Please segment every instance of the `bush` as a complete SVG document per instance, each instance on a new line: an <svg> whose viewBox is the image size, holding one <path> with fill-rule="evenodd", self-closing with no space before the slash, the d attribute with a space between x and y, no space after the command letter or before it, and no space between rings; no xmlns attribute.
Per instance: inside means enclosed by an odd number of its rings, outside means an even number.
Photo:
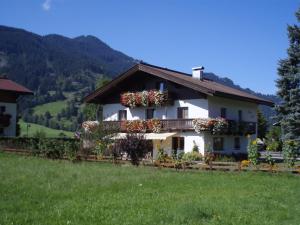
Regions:
<svg viewBox="0 0 300 225"><path fill-rule="evenodd" d="M129 134L128 132L125 139L121 139L117 141L117 145L116 145L120 150L120 152L126 152L127 154L130 158L132 165L138 166L141 159L144 158L147 153L153 149L150 149L151 145L149 145L147 140L145 139L143 135L139 134Z"/></svg>
<svg viewBox="0 0 300 225"><path fill-rule="evenodd" d="M234 156L226 155L216 154L215 159L215 161L224 162L235 162L236 160Z"/></svg>
<svg viewBox="0 0 300 225"><path fill-rule="evenodd" d="M25 150L35 156L42 156L53 159L58 159L66 157L71 160L74 160L80 147L80 143L78 140L69 138L35 138L19 137L15 138L3 137L0 140L0 146L3 148L11 148L16 149Z"/></svg>
<svg viewBox="0 0 300 225"><path fill-rule="evenodd" d="M266 142L267 150L270 151L281 151L282 149L281 132L281 127L272 127L268 132L266 136Z"/></svg>
<svg viewBox="0 0 300 225"><path fill-rule="evenodd" d="M248 153L248 158L251 164L255 166L259 164L259 161L258 160L260 156L260 152L259 154L258 149L257 140L251 141L249 139L248 149L247 147Z"/></svg>
<svg viewBox="0 0 300 225"><path fill-rule="evenodd" d="M295 163L297 156L297 152L300 146L298 145L300 144L295 141L291 140L288 140L283 143L283 153L284 161L287 165L288 167L292 167L296 164Z"/></svg>
<svg viewBox="0 0 300 225"><path fill-rule="evenodd" d="M184 161L189 162L194 161L198 161L202 160L202 155L199 153L195 151L191 151L193 152L188 152L183 154L182 159Z"/></svg>

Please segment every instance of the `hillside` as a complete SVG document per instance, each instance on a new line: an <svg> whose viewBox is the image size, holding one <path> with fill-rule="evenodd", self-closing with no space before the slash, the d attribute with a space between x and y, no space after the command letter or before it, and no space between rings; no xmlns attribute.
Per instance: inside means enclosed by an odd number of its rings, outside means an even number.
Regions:
<svg viewBox="0 0 300 225"><path fill-rule="evenodd" d="M28 87L36 92L35 97L23 98L20 107L25 121L39 124L56 129L73 131L77 129L80 123L85 119L82 106L82 98L95 89L96 82L100 80L111 79L132 66L138 61L120 52L113 49L98 38L89 35L70 38L55 34L43 36L26 31L26 30L3 26L0 26L0 74L7 74L8 77ZM257 93L249 89L243 89L228 78L224 78L212 73L205 73L206 77L220 83L243 90L261 97L269 99L276 103L280 100L274 95L265 95ZM274 113L272 109L268 107L261 107L264 114L269 120Z"/></svg>
<svg viewBox="0 0 300 225"><path fill-rule="evenodd" d="M22 84L35 91L39 91L40 94L44 94L50 91L59 89L65 91L76 90L87 87L92 87L96 78L104 74L107 76L112 77L129 68L135 63L134 59L120 52L113 49L97 38L92 36L82 36L74 38L70 38L55 34L42 36L20 29L2 26L0 26L0 73L6 73L12 79Z"/></svg>

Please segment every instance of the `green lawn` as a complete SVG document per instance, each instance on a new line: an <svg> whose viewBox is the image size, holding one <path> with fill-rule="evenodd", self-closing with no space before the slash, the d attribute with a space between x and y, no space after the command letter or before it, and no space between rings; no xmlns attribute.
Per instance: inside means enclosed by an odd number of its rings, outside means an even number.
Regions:
<svg viewBox="0 0 300 225"><path fill-rule="evenodd" d="M31 125L30 126L28 130L28 136L30 137L34 136L34 134L38 131L43 131L45 132L47 137L59 137L60 133L64 133L67 137L73 137L74 135L74 133L72 132L60 130L52 129L47 127L32 123L25 123L24 121L20 120L19 122L21 130L21 136L23 136L27 135L27 124Z"/></svg>
<svg viewBox="0 0 300 225"><path fill-rule="evenodd" d="M292 174L273 174L254 172L206 172L202 171L186 172L176 172L172 170L144 167L136 168L127 165L119 166L101 163L73 163L66 161L57 161L0 153L0 224L44 224L102 224L128 224L132 225L151 224L185 224L260 225L270 224L275 225L299 225L300 217L300 177Z"/></svg>
<svg viewBox="0 0 300 225"><path fill-rule="evenodd" d="M37 106L33 108L34 112L34 114L39 115L44 115L47 111L53 116L57 115L62 109L66 108L67 104L67 101L65 100L60 100L62 101L57 101L40 105Z"/></svg>

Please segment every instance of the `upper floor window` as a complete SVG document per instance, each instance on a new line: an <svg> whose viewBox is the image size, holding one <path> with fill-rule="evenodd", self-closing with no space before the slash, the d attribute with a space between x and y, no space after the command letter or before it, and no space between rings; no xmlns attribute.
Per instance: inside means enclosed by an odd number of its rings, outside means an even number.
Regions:
<svg viewBox="0 0 300 225"><path fill-rule="evenodd" d="M146 109L145 115L146 113L145 118L148 119L153 119L154 117L154 115L155 109L151 108L147 108L149 109Z"/></svg>
<svg viewBox="0 0 300 225"><path fill-rule="evenodd" d="M222 137L214 137L213 140L213 150L216 151L220 151L224 150L224 138Z"/></svg>
<svg viewBox="0 0 300 225"><path fill-rule="evenodd" d="M239 150L240 148L240 137L235 137L234 140L234 148L235 150Z"/></svg>
<svg viewBox="0 0 300 225"><path fill-rule="evenodd" d="M1 114L5 113L6 109L6 107L4 106L0 106L0 114Z"/></svg>
<svg viewBox="0 0 300 225"><path fill-rule="evenodd" d="M241 121L243 120L242 110L238 110L238 120Z"/></svg>
<svg viewBox="0 0 300 225"><path fill-rule="evenodd" d="M156 89L160 91L165 91L166 89L166 83L164 82L156 82Z"/></svg>
<svg viewBox="0 0 300 225"><path fill-rule="evenodd" d="M222 107L221 110L220 115L221 113L220 117L221 115L221 118L226 118L227 116L227 109Z"/></svg>
<svg viewBox="0 0 300 225"><path fill-rule="evenodd" d="M118 115L118 120L122 121L123 120L127 120L127 111L125 110L119 110Z"/></svg>
<svg viewBox="0 0 300 225"><path fill-rule="evenodd" d="M177 110L177 118L179 119L183 119L188 118L188 107L178 107Z"/></svg>

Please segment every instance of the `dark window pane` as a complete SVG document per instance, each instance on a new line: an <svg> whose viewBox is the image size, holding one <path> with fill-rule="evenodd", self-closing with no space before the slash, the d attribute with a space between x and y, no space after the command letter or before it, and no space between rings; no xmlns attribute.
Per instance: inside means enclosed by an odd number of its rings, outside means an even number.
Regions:
<svg viewBox="0 0 300 225"><path fill-rule="evenodd" d="M154 117L154 109L150 108L152 109L146 109L146 119L153 119Z"/></svg>
<svg viewBox="0 0 300 225"><path fill-rule="evenodd" d="M222 151L224 146L223 147L224 143L224 138L222 137L214 137L213 140L213 147L214 151Z"/></svg>
<svg viewBox="0 0 300 225"><path fill-rule="evenodd" d="M173 150L177 150L178 148L178 141L177 137L172 137L172 148Z"/></svg>
<svg viewBox="0 0 300 225"><path fill-rule="evenodd" d="M221 108L221 118L226 118L226 108Z"/></svg>
<svg viewBox="0 0 300 225"><path fill-rule="evenodd" d="M1 114L5 113L6 109L6 107L4 106L0 106L0 112Z"/></svg>
<svg viewBox="0 0 300 225"><path fill-rule="evenodd" d="M119 110L118 120L127 120L127 111L125 110Z"/></svg>
<svg viewBox="0 0 300 225"><path fill-rule="evenodd" d="M180 150L184 150L184 137L180 137Z"/></svg>
<svg viewBox="0 0 300 225"><path fill-rule="evenodd" d="M178 107L177 110L177 118L180 119L188 118L188 107Z"/></svg>
<svg viewBox="0 0 300 225"><path fill-rule="evenodd" d="M242 110L239 110L238 113L238 120L241 121L243 120L242 115Z"/></svg>
<svg viewBox="0 0 300 225"><path fill-rule="evenodd" d="M234 149L239 150L240 148L240 138L239 137L235 137L234 140Z"/></svg>
<svg viewBox="0 0 300 225"><path fill-rule="evenodd" d="M179 150L177 149L181 150L184 150L184 137L173 137L172 140L172 149L175 150Z"/></svg>

